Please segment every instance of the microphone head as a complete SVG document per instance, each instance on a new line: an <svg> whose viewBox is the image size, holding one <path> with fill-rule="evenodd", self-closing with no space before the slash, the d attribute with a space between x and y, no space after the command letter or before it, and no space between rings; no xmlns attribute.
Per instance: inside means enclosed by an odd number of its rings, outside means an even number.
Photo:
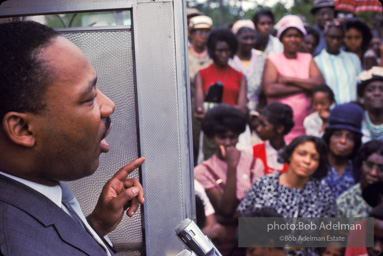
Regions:
<svg viewBox="0 0 383 256"><path fill-rule="evenodd" d="M186 218L180 222L175 228L176 234L180 233L181 231L185 230L186 227L189 226L192 221L193 220L188 219L190 218Z"/></svg>

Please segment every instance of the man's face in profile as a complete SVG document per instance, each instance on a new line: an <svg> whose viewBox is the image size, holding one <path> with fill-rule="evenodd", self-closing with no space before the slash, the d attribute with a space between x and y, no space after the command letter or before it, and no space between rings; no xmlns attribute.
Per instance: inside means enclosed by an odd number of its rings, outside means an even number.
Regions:
<svg viewBox="0 0 383 256"><path fill-rule="evenodd" d="M36 140L37 164L41 172L37 174L39 178L49 183L49 180L75 180L92 174L98 167L100 153L109 151L109 146L104 139L110 130L110 121L109 117L115 109L114 103L97 89L97 77L95 71L79 48L63 37L59 36L48 46L42 51L39 57L43 60L52 72L52 84L48 87L45 97L47 108L40 115L34 115L36 127Z"/></svg>

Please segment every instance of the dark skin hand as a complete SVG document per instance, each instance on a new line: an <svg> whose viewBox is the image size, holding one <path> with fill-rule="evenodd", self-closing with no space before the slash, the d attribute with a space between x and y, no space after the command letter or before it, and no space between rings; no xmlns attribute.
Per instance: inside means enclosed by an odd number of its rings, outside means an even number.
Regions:
<svg viewBox="0 0 383 256"><path fill-rule="evenodd" d="M217 156L226 161L228 165L227 170L227 181L223 193L216 187L208 190L206 192L214 208L218 214L227 217L231 217L234 215L236 207L238 206L239 202L236 196L236 180L237 182L236 174L236 170L240 157L241 152L233 146L224 148L223 150L221 146L221 154Z"/></svg>
<svg viewBox="0 0 383 256"><path fill-rule="evenodd" d="M136 212L140 204L144 204L144 191L139 181L134 178L126 179L128 175L142 164L145 160L145 158L141 157L123 167L104 185L96 206L90 216L92 222L97 232L102 236L104 236L115 229L122 219L124 212L130 217Z"/></svg>

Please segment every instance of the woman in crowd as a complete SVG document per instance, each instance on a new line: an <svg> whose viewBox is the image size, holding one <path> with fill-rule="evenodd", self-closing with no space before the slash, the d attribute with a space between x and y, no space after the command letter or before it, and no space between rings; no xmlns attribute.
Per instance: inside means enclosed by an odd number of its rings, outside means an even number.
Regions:
<svg viewBox="0 0 383 256"><path fill-rule="evenodd" d="M363 117L363 110L359 105L352 103L345 103L347 104L337 105L331 111L328 120L328 125L322 138L326 143L329 149L329 153L328 156L331 167L327 175L324 179L331 189L335 198L351 187L355 184L355 175L352 162L361 144L361 139L362 135L361 130L361 125Z"/></svg>
<svg viewBox="0 0 383 256"><path fill-rule="evenodd" d="M238 47L238 43L234 34L227 28L217 28L212 30L208 38L207 47L209 56L213 59L213 63L209 66L199 71L196 76L196 105L198 117L203 117L204 112L203 105L205 95L210 85L220 82L223 86L222 102L236 107L245 113L247 110L247 99L246 95L247 91L247 85L245 76L240 72L232 68L229 64L229 59L233 57L237 51Z"/></svg>
<svg viewBox="0 0 383 256"><path fill-rule="evenodd" d="M250 20L238 20L233 24L232 31L236 35L239 45L237 53L234 58L229 60L229 65L241 72L246 76L247 82L247 96L249 100L249 104L248 105L249 109L255 110L258 100L259 91L261 83L261 79L263 71L265 58L261 51L254 49L255 43L255 28L253 22Z"/></svg>
<svg viewBox="0 0 383 256"><path fill-rule="evenodd" d="M206 68L200 70L196 76L196 112L195 116L202 119L206 110L203 105L205 100L205 95L211 85L218 85L223 87L222 99L220 103L225 103L236 107L244 113L247 113L247 86L246 77L240 72L231 67L228 63L230 58L234 57L238 48L238 43L236 38L229 28L217 28L212 30L208 38L207 45L209 57L213 59L213 63ZM205 136L202 143L203 150L199 158L208 159L214 152L214 147Z"/></svg>
<svg viewBox="0 0 383 256"><path fill-rule="evenodd" d="M276 173L264 176L256 180L246 196L241 202L237 210L243 216L250 216L258 209L265 207L269 207L273 208L284 217L334 217L336 214L335 200L330 189L321 179L326 176L328 168L327 152L327 148L324 142L319 138L312 136L303 135L296 138L288 145L285 148L281 155L284 162L289 164L288 171L281 173ZM300 255L316 255L311 248L304 248ZM295 255L296 252L289 251L289 255Z"/></svg>
<svg viewBox="0 0 383 256"><path fill-rule="evenodd" d="M194 176L203 186L215 210L218 221L227 228L227 236L225 242L217 247L223 255L229 255L235 246L236 242L235 236L237 224L237 221L234 216L235 210L241 200L246 194L255 180L264 174L261 161L257 161L250 155L243 154L234 147L238 141L238 136L245 130L246 120L243 114L237 108L225 104L221 104L207 111L202 123L202 129L204 133L215 146L215 154L194 169Z"/></svg>
<svg viewBox="0 0 383 256"><path fill-rule="evenodd" d="M278 53L283 51L283 46L278 39L272 35L274 22L275 22L275 18L273 14L270 10L266 9L261 9L255 13L252 19L253 22L255 26L257 32L263 35L267 40L266 48L264 50L265 56L272 54Z"/></svg>
<svg viewBox="0 0 383 256"><path fill-rule="evenodd" d="M381 49L382 42L380 37L377 31L376 30L371 32L373 36L371 40L368 48L364 55L364 57L363 66L364 70L368 70L375 66L379 66L381 63L381 57L380 59L381 53Z"/></svg>
<svg viewBox="0 0 383 256"><path fill-rule="evenodd" d="M372 34L368 26L361 18L357 18L344 19L344 29L345 33L344 40L345 50L351 52L355 53L360 59L362 64L364 64L364 55L368 48L370 42L372 38Z"/></svg>
<svg viewBox="0 0 383 256"><path fill-rule="evenodd" d="M367 217L369 212L371 211L371 208L362 196L365 189L370 185L379 181L383 181L383 142L381 141L372 140L364 144L359 150L354 160L354 166L355 180L359 182L339 196L336 201L338 214L338 217Z"/></svg>
<svg viewBox="0 0 383 256"><path fill-rule="evenodd" d="M268 103L276 101L289 105L293 110L295 127L292 130L285 138L287 143L291 142L294 137L305 134L305 130L303 124L304 119L308 114L312 112L311 103L311 97L307 95L317 86L324 82L322 75L312 58L311 54L298 52L302 39L306 32L303 23L299 17L294 15L289 15L282 18L278 23L278 31L277 35L284 46L284 51L280 53L269 56L266 61L263 77L263 91Z"/></svg>
<svg viewBox="0 0 383 256"><path fill-rule="evenodd" d="M365 111L364 115L363 128L363 142L373 139L383 141L383 67L373 67L371 70L365 71L360 74L358 78L359 82L358 89L358 94L364 104Z"/></svg>
<svg viewBox="0 0 383 256"><path fill-rule="evenodd" d="M308 26L305 27L307 33L306 35L301 42L300 51L303 52L309 53L313 55L314 52L319 43L320 37L319 32L313 28Z"/></svg>

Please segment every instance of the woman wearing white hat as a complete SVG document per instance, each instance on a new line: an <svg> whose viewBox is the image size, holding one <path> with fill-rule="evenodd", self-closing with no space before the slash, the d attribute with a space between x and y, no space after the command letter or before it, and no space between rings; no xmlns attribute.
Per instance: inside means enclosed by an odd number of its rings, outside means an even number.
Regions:
<svg viewBox="0 0 383 256"><path fill-rule="evenodd" d="M298 52L302 39L306 32L303 22L298 16L292 15L287 15L280 20L277 25L277 36L284 46L284 52L271 55L267 58L265 65L262 82L263 86L263 92L267 99L268 103L276 101L289 105L293 110L294 119L295 125L291 132L285 138L287 143L291 142L295 137L305 134L305 129L303 125L304 118L311 112L311 99L308 95L312 89L324 82L322 74L313 60L311 54Z"/></svg>

